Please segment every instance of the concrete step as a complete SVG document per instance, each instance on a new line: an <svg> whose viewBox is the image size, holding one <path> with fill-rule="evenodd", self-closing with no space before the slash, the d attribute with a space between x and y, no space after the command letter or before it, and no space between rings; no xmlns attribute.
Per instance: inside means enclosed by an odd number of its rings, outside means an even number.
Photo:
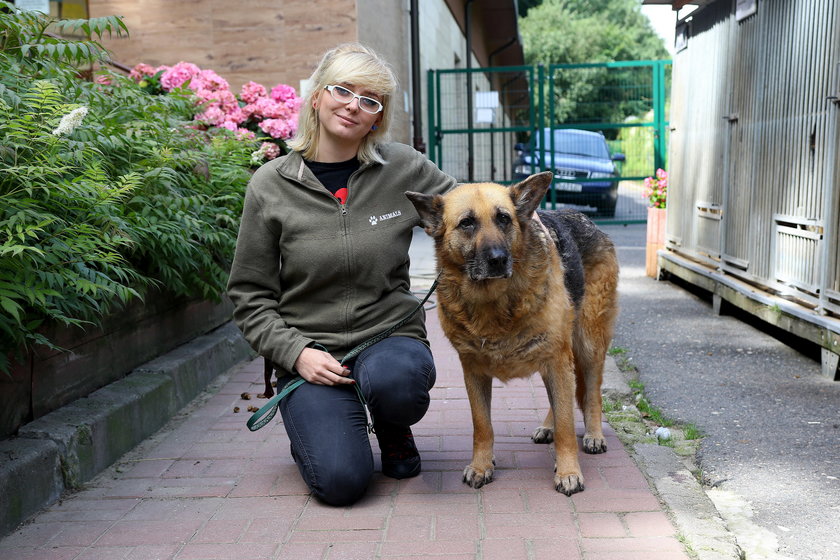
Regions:
<svg viewBox="0 0 840 560"><path fill-rule="evenodd" d="M143 365L125 377L38 419L22 427L15 438L0 441L0 536L7 534L40 509L57 501L64 490L76 490L128 451L158 430L176 413L200 393L215 378L244 360L253 358L254 354L234 324L230 322Z"/></svg>

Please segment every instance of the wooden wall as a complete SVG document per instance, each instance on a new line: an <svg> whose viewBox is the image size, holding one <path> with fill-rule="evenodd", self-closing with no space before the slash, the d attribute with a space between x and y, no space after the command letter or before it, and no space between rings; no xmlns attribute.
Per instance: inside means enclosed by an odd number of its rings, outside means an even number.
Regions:
<svg viewBox="0 0 840 560"><path fill-rule="evenodd" d="M281 81L299 90L300 80L308 78L325 50L341 42L358 40L356 0L310 0L306 1L254 0L239 2L222 0L89 0L90 16L122 15L130 33L130 38L106 39L103 44L112 51L113 59L130 67L141 62L153 65L172 65L180 61L190 61L205 69L213 69L228 81L234 91L251 79L270 88Z"/></svg>

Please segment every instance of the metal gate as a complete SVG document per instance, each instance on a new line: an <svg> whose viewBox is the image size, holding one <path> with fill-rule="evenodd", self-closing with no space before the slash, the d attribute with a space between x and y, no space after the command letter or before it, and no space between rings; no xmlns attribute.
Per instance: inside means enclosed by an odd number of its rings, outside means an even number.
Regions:
<svg viewBox="0 0 840 560"><path fill-rule="evenodd" d="M647 204L642 181L660 168L665 168L668 120L666 114L671 62L666 60L560 65L431 70L428 77L429 121L429 155L438 166L461 182L491 182L511 184L539 171L554 170L555 177L544 204L548 207L572 206L589 213L600 221L632 222L645 220Z"/></svg>

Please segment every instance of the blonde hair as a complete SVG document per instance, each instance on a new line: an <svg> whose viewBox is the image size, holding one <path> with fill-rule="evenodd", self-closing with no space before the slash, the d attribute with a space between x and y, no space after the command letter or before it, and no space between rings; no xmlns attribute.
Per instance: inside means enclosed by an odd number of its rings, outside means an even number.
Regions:
<svg viewBox="0 0 840 560"><path fill-rule="evenodd" d="M309 80L310 91L307 95L299 115L297 133L287 144L290 149L297 151L306 159L313 159L317 153L319 142L319 132L318 111L313 108L313 102L324 90L325 86L335 84L350 84L363 87L378 95L383 106L381 117L376 129L371 131L362 139L357 156L361 163L367 163L373 161L384 162L376 149L376 144L384 139L390 126L392 115L392 99L397 87L397 82L394 74L389 65L373 50L358 43L345 43L326 52Z"/></svg>

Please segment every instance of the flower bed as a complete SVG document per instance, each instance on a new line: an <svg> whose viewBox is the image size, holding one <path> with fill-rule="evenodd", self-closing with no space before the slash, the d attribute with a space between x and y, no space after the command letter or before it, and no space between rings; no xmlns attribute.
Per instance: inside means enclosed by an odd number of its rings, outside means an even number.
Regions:
<svg viewBox="0 0 840 560"><path fill-rule="evenodd" d="M260 142L260 148L252 153L252 165L258 165L267 160L273 159L286 151L284 141L292 137L297 130L297 119L302 100L291 86L279 83L269 91L261 84L251 81L243 85L237 97L231 90L227 81L212 70L202 69L192 63L183 61L171 67L166 65L155 67L142 63L135 66L129 75L144 90L154 94L168 93L183 89L190 91L195 98L197 111L194 117L195 122L201 129L221 128L233 131L238 139L254 139Z"/></svg>
<svg viewBox="0 0 840 560"><path fill-rule="evenodd" d="M168 90L155 93L133 79L104 71L92 81L81 80L77 68L97 63L106 53L95 39L106 33L119 35L127 32L120 18L110 17L59 22L40 13L17 11L11 3L0 0L0 331L0 374L8 382L12 362L29 363L35 355L63 351L115 317L126 318L145 305L154 308L159 297L185 302L221 302L235 245L245 189L253 166L284 151L283 139L294 130L299 99L291 88L278 85L269 92L255 83L243 88L239 100L216 73L185 64L154 72ZM72 30L94 39L73 42L45 32ZM67 386L84 382L65 380Z"/></svg>

